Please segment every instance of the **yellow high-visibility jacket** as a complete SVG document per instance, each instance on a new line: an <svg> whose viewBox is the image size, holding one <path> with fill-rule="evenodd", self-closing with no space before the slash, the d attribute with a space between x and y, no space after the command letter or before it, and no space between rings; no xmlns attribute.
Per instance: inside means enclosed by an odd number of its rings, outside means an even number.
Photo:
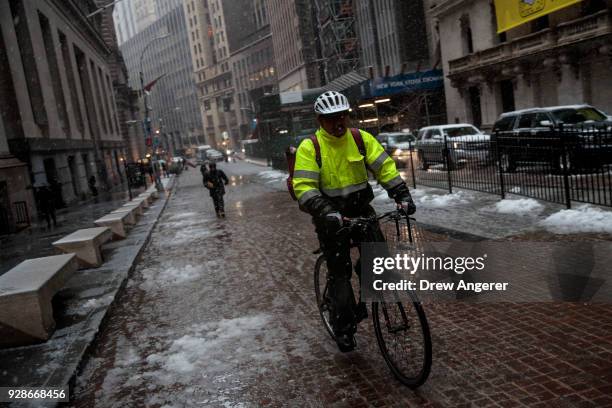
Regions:
<svg viewBox="0 0 612 408"><path fill-rule="evenodd" d="M393 160L384 150L380 143L370 133L360 130L364 144L367 157L362 157L349 128L343 136L338 138L326 132L322 127L315 133L320 146L321 160L321 168L317 165L315 149L312 140L308 138L302 141L297 151L293 180L293 188L301 207L310 199L319 196L327 197L333 202L337 203L359 191L367 189L371 192L366 166L371 170L380 184L387 190L391 189L403 183ZM368 202L374 197L370 194Z"/></svg>

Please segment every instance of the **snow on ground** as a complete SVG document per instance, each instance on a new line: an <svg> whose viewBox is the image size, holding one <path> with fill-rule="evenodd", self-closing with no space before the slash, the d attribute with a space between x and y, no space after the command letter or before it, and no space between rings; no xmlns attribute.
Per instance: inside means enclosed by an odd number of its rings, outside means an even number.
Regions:
<svg viewBox="0 0 612 408"><path fill-rule="evenodd" d="M498 212L504 214L529 215L536 215L540 213L544 208L544 206L536 200L532 199L503 199L495 204L494 208Z"/></svg>
<svg viewBox="0 0 612 408"><path fill-rule="evenodd" d="M455 205L466 204L472 199L471 195L462 191L458 191L458 192L450 194L440 195L425 195L416 199L417 209L421 205L422 207L429 208L443 208Z"/></svg>
<svg viewBox="0 0 612 408"><path fill-rule="evenodd" d="M374 201L384 201L391 200L388 195L385 189L379 184L372 182L370 182L375 196ZM412 197L415 199L424 195L428 193L426 190L422 188L412 189L414 188L409 188Z"/></svg>
<svg viewBox="0 0 612 408"><path fill-rule="evenodd" d="M189 264L182 266L178 266L167 263L144 269L142 271L144 282L140 284L140 289L147 291L149 290L164 289L171 285L179 285L195 281L201 278L209 270L216 268L217 264L213 261L209 261L199 265L194 266Z"/></svg>
<svg viewBox="0 0 612 408"><path fill-rule="evenodd" d="M549 216L540 222L540 225L547 229L548 231L559 234L584 233L607 233L612 234L612 211L608 211L588 205L583 205L574 209L562 210Z"/></svg>
<svg viewBox="0 0 612 408"><path fill-rule="evenodd" d="M186 212L174 215L173 215L167 219L170 221L176 221L186 219L190 219L200 217L198 216L202 215L196 212Z"/></svg>
<svg viewBox="0 0 612 408"><path fill-rule="evenodd" d="M288 174L288 173L277 170L268 170L257 173L259 176L265 179L282 179L287 178Z"/></svg>
<svg viewBox="0 0 612 408"><path fill-rule="evenodd" d="M149 355L145 360L150 367L155 367L154 371L147 373L151 380L157 382L161 385L170 385L176 383L187 382L193 377L193 373L205 371L209 373L216 371L227 373L231 371L232 366L245 359L260 360L264 359L273 360L280 358L280 354L260 352L258 342L253 340L258 336L265 335L265 329L272 318L264 313L255 315L222 320L215 322L192 325L182 337L170 341L169 345L164 350ZM232 349L232 354L227 354L228 349Z"/></svg>
<svg viewBox="0 0 612 408"><path fill-rule="evenodd" d="M199 226L195 225L190 225L192 226L182 228L174 232L174 238L165 240L163 245L173 247L188 245L193 244L196 240L204 238L213 238L224 234L219 230L214 230L208 225Z"/></svg>

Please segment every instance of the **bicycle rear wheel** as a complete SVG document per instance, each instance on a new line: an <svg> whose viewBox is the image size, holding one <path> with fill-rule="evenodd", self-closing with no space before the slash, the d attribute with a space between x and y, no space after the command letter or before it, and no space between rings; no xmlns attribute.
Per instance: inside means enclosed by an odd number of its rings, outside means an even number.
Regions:
<svg viewBox="0 0 612 408"><path fill-rule="evenodd" d="M378 345L385 361L396 378L405 385L411 388L417 388L427 380L430 372L432 360L432 349L430 332L426 317L420 302L410 293L411 301L399 302L373 302L372 307L373 322Z"/></svg>
<svg viewBox="0 0 612 408"><path fill-rule="evenodd" d="M314 275L314 282L317 306L325 327L327 331L334 341L336 340L330 321L331 305L328 292L328 272L326 260L323 254L316 260Z"/></svg>

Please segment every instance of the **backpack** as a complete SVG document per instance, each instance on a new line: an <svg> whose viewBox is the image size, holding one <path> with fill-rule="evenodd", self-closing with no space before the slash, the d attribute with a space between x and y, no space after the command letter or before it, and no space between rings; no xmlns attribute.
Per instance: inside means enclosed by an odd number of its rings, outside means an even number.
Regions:
<svg viewBox="0 0 612 408"><path fill-rule="evenodd" d="M289 146L285 153L288 166L288 171L289 175L286 181L288 190L293 200L297 200L292 184L295 165L297 148L293 146ZM350 130L359 152L362 156L366 157L366 151L364 141L358 128L351 128ZM315 159L319 168L322 166L320 145L316 136L316 135L309 136L315 148Z"/></svg>

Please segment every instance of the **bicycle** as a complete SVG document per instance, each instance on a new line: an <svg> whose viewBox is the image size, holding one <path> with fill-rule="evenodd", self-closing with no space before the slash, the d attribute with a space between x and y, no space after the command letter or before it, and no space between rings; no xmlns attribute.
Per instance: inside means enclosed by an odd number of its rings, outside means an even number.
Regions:
<svg viewBox="0 0 612 408"><path fill-rule="evenodd" d="M408 291L409 301L402 302L396 296L392 301L378 302L371 302L371 308L374 330L379 348L387 365L395 377L403 384L411 388L417 388L426 381L430 372L432 360L432 350L430 330L425 313L419 300L413 292ZM385 237L386 242L395 241L396 245L407 241L411 246L414 242L411 221L417 221L410 217L401 208L379 216L345 219L343 227L344 232L359 228L365 231L376 222L380 222L382 226L392 230L392 237ZM336 340L330 321L330 299L328 295L328 287L330 279L325 260L325 255L321 254L316 261L314 275L315 293L320 316L327 331L334 341ZM419 362L403 353L412 351L413 357L419 357ZM359 244L351 241L350 248L356 248ZM313 254L318 254L322 252L320 247ZM409 346L407 351L402 345ZM420 342L416 343L419 338L420 333ZM325 279L320 279L323 274Z"/></svg>

